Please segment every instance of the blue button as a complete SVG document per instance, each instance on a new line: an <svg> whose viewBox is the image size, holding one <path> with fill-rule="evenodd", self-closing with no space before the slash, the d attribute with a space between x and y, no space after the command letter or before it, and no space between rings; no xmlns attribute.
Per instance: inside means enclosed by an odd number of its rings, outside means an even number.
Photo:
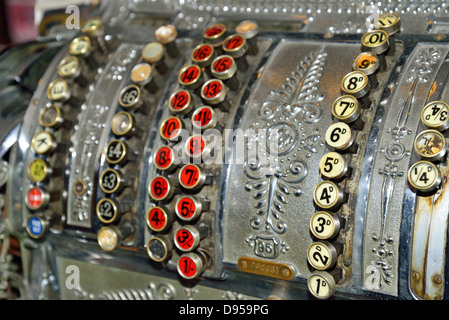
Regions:
<svg viewBox="0 0 449 320"><path fill-rule="evenodd" d="M31 237L38 238L42 236L44 232L44 227L43 223L41 219L37 217L30 217L28 220L28 225L27 230Z"/></svg>

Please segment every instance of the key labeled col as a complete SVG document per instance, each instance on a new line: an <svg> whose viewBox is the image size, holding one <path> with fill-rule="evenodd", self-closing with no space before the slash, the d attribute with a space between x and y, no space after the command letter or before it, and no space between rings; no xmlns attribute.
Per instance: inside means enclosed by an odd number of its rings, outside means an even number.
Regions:
<svg viewBox="0 0 449 320"><path fill-rule="evenodd" d="M132 181L131 177L125 175L121 172L117 170L112 168L108 168L101 173L99 180L100 187L103 192L107 194L120 193L125 187L129 187L131 185Z"/></svg>
<svg viewBox="0 0 449 320"><path fill-rule="evenodd" d="M146 214L146 221L148 226L152 231L157 232L164 232L168 230L171 226L173 221L173 213L167 207L163 206L154 206L149 209Z"/></svg>

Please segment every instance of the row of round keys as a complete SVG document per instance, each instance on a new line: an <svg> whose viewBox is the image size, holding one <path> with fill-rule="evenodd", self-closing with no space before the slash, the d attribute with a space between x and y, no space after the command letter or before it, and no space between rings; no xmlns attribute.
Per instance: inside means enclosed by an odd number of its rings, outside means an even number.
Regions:
<svg viewBox="0 0 449 320"><path fill-rule="evenodd" d="M421 120L424 125L431 129L424 130L417 134L414 141L414 151L422 160L412 164L408 171L408 181L413 189L422 192L433 192L439 188L442 180L441 173L437 165L432 162L440 162L447 154L447 143L442 131L446 130L448 126L448 115L449 107L444 101L434 101L425 105L421 113Z"/></svg>
<svg viewBox="0 0 449 320"><path fill-rule="evenodd" d="M238 69L242 70L234 56L227 54L216 56L213 46L209 44L201 44L192 50L191 57L192 62L200 67L205 69L209 77L214 77L223 80L233 90L238 89ZM188 85L191 83L183 84L186 82L180 77L180 84ZM202 80L201 77L198 81Z"/></svg>
<svg viewBox="0 0 449 320"><path fill-rule="evenodd" d="M184 252L179 258L177 264L177 271L184 279L194 279L203 273L209 264L209 257L201 251ZM146 248L148 254L153 261L162 262L170 258L173 247L169 238L164 235L155 235L148 240ZM189 237L181 234L180 238Z"/></svg>
<svg viewBox="0 0 449 320"><path fill-rule="evenodd" d="M332 124L326 133L326 141L328 145L337 151L348 150L354 142L354 133L350 125L356 123L361 115L361 108L367 108L371 105L368 96L370 89L377 86L376 72L386 67L384 55L390 46L389 36L399 31L400 19L396 14L384 14L375 23L376 30L370 31L363 35L361 40L363 52L353 61L353 70L344 77L341 83L341 90L343 95L335 100L332 107L332 115L341 122ZM312 243L307 250L307 258L310 265L316 269L308 279L308 290L316 297L320 299L327 299L334 294L337 280L341 277L341 273L336 269L332 269L336 264L338 255L342 253L342 246L328 241L336 237L343 226L343 222L336 213L325 211L318 211L311 217L309 227L313 236L319 240ZM344 200L343 190L333 181L322 181L314 189L313 196L315 204L323 209L336 210ZM348 173L348 164L345 158L338 152L330 152L322 157L319 167L322 176L328 179L340 179Z"/></svg>
<svg viewBox="0 0 449 320"><path fill-rule="evenodd" d="M198 220L202 213L209 209L209 201L194 195L180 195L175 202L174 210L176 217L182 221L189 222L193 222ZM155 206L149 209L146 215L147 226L154 232L164 232L169 229L174 219L173 211L162 205L160 206Z"/></svg>
<svg viewBox="0 0 449 320"><path fill-rule="evenodd" d="M195 90L200 89L199 94L206 103L217 107L223 111L229 111L230 105L227 99L227 90L225 85L223 81L219 79L210 79L204 82L204 78L202 74L201 68L197 65L189 65L182 68L180 72L178 77L180 85L186 89Z"/></svg>
<svg viewBox="0 0 449 320"><path fill-rule="evenodd" d="M197 191L201 189L205 185L212 183L212 178L211 174L197 165L193 164L185 164L179 171L178 176L178 180L176 180L172 177L168 177L160 175L155 176L150 182L148 188L148 192L151 198L156 201L167 201L180 192L179 186L186 190Z"/></svg>
<svg viewBox="0 0 449 320"><path fill-rule="evenodd" d="M199 132L209 129L215 128L219 131L221 129L219 125L218 120L216 113L214 109L208 106L202 106L194 111L191 118L191 123L194 129L195 129ZM187 127L183 120L176 116L172 116L163 120L161 124L159 132L161 137L163 140L175 142L184 134L187 129Z"/></svg>
<svg viewBox="0 0 449 320"><path fill-rule="evenodd" d="M211 149L212 151L211 144L203 135L195 135L188 137L184 143L183 149L181 150L183 153L182 158L177 154L180 150L171 147L166 145L162 146L158 149L156 151L154 155L154 163L157 169L166 172L170 172L176 169L182 163L182 159L188 160L207 160L210 155Z"/></svg>
<svg viewBox="0 0 449 320"><path fill-rule="evenodd" d="M216 112L211 106L204 105L194 110L191 116L191 123L194 129L197 129L201 131L209 129L216 128L218 124L218 118ZM169 107L172 112L178 115L185 115L191 113L194 107L194 100L188 90L180 89L172 94L169 100ZM164 140L170 140L172 130L167 131L162 129L161 134ZM168 129L166 122L170 120L166 120L162 123L161 128ZM171 124L172 127L173 125L178 129L181 129L182 124Z"/></svg>
<svg viewBox="0 0 449 320"><path fill-rule="evenodd" d="M208 234L208 228L204 226L198 229L198 228L192 225L184 225L176 230L174 233L173 240L177 248L178 249L183 252L188 252L196 250L199 246L201 240L205 238ZM152 231L158 233L164 233L171 228L173 220L173 214L167 207L161 206L153 206L147 213L146 218L147 224ZM176 208L177 213L177 217L182 216L179 212L179 208ZM187 199L191 203L197 200ZM191 210L191 208L183 208L183 210Z"/></svg>

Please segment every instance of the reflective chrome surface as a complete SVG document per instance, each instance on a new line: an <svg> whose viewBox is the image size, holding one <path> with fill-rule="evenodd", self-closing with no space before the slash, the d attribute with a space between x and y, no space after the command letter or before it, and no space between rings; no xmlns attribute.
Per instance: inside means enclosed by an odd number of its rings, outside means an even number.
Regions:
<svg viewBox="0 0 449 320"><path fill-rule="evenodd" d="M1 164L0 194L4 214L0 224L0 284L14 277L18 298L33 299L366 299L447 299L447 218L449 209L447 155L423 160L414 147L415 138L429 126L421 119L421 110L432 101L449 102L448 78L449 74L449 6L447 2L391 1L380 7L369 3L306 1L215 1L142 1L123 0L91 3L83 20L99 15L105 32L90 34L94 50L81 58L81 76L70 80L67 101L52 101L46 94L49 84L59 77L57 67L68 55L72 40L82 35L81 29L69 30L62 25L49 29L50 14L42 12L41 32L52 50L30 96L21 96L28 106L12 121L2 114L0 158ZM213 75L207 67L201 69L202 88L185 88L190 94L187 111L175 112L173 94L185 86L178 78L179 71L192 63L192 51L203 42L203 30L216 23L226 27L226 37L234 34L237 25L258 23L258 32L247 39L248 51L235 58L237 85L224 81L224 89L208 86ZM372 21L388 11L400 16L401 30L391 35L387 52L377 52L377 72L351 73L362 50L362 36L373 28ZM142 51L148 43L156 41L155 31L163 25L173 25L178 33L175 41L165 45L163 59L153 65L154 76L148 84L130 76L134 67L144 62ZM432 161L440 174L436 191L417 190L408 182L407 171L418 160ZM201 131L198 125L192 125L192 114L207 104L207 95L224 97L213 109L213 128ZM41 130L54 134L57 144L54 154L36 155L31 148L32 137ZM42 128L38 114L53 103L63 110L65 126ZM343 124L331 111L338 98L349 93L357 97L360 109L347 121L344 106L339 111ZM28 177L27 167L34 158L44 159L53 170L48 180L34 182ZM36 185L48 192L48 206L35 212L27 209L28 191ZM98 219L96 205L109 196L120 205L120 218ZM11 236L19 242L22 274L12 273L7 251ZM138 85L139 101L136 108L126 108L119 102L123 87ZM160 134L173 129L166 119L177 116L186 130L179 132L180 141L165 140ZM127 144L126 161L112 162L104 152L125 152L108 146L115 138ZM446 114L437 105L426 114L444 123ZM337 177L323 174L334 165L344 160L344 168ZM100 184L124 183L124 188L106 193ZM129 135L120 135L116 129L133 125ZM158 176L164 176L170 184L150 184ZM319 234L328 224L336 227L321 239ZM187 137L203 134L204 146ZM174 152L172 160L167 152L157 152L163 146L169 146ZM101 174L110 168L120 173L111 178ZM186 161L197 165L183 172L179 171ZM415 176L425 183L428 176L417 170ZM201 160L197 155L212 150L216 152ZM447 140L446 126L436 127ZM220 44L213 44L217 56L222 54ZM424 141L424 148L435 148L434 142ZM113 117L124 110L130 118ZM183 200L182 195L194 196L195 201ZM327 161L331 151L341 155ZM163 202L154 200L156 194L166 198ZM156 205L164 209L147 214ZM165 161L170 162L170 170L163 170ZM112 215L105 206L101 215ZM10 74L22 75L17 67Z"/></svg>

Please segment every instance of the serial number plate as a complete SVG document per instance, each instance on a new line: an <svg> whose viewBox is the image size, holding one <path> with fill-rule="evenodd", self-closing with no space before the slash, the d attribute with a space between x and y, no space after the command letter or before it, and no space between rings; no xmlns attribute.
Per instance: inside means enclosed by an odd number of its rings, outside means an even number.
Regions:
<svg viewBox="0 0 449 320"><path fill-rule="evenodd" d="M238 260L238 266L242 271L246 272L280 279L285 280L291 280L294 275L293 269L289 266L285 264L267 261L246 257L240 257Z"/></svg>

